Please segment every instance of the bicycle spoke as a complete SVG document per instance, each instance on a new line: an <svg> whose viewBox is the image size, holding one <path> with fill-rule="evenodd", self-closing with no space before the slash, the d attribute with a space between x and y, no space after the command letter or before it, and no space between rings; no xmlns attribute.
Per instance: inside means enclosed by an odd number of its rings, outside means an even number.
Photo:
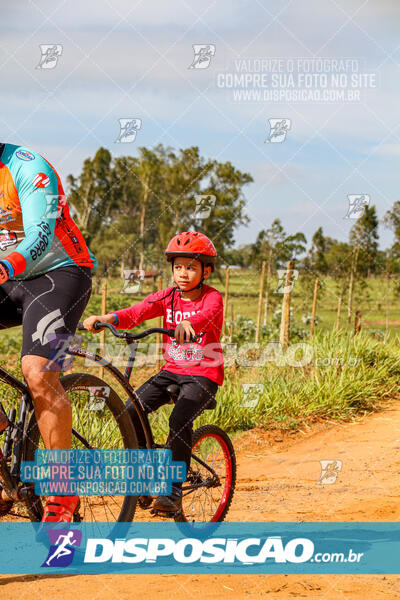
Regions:
<svg viewBox="0 0 400 600"><path fill-rule="evenodd" d="M66 391L72 407L72 425L77 434L72 436L72 449L86 449L88 443L91 448L108 449L123 449L125 446L119 424L107 403L97 411L95 405L97 398L93 396L87 385L82 381L82 388L79 381L78 386ZM125 500L125 496L81 496L81 506L80 511L82 520L93 523L100 522L118 522ZM44 448L43 442L40 436L38 447ZM45 503L45 497L41 501Z"/></svg>

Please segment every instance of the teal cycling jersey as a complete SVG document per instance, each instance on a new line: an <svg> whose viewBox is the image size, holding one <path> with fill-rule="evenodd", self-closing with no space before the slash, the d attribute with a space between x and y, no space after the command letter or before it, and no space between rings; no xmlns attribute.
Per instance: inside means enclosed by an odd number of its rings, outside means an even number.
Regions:
<svg viewBox="0 0 400 600"><path fill-rule="evenodd" d="M74 265L93 269L92 273L97 269L96 257L90 252L78 227L70 215L69 208L59 176L50 163L39 154L25 147L5 143L0 145L0 260L7 266L12 279L28 279L45 273L59 267Z"/></svg>

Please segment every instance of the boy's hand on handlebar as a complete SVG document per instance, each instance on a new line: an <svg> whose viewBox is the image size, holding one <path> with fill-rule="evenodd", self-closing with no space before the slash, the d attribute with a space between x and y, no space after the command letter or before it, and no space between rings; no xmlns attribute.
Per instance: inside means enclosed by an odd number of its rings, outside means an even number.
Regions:
<svg viewBox="0 0 400 600"><path fill-rule="evenodd" d="M189 320L184 320L179 323L180 324L176 327L174 336L180 345L185 342L190 342L191 336L196 336L195 330Z"/></svg>
<svg viewBox="0 0 400 600"><path fill-rule="evenodd" d="M114 315L110 314L105 315L93 315L87 318L83 321L83 325L85 329L92 332L97 333L104 330L104 328L94 329L95 323L100 322L114 323Z"/></svg>

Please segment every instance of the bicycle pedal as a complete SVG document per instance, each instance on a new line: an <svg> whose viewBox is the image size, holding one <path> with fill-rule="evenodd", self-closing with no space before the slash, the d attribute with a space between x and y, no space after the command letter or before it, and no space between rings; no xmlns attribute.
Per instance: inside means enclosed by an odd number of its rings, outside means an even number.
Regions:
<svg viewBox="0 0 400 600"><path fill-rule="evenodd" d="M149 508L153 502L154 498L151 496L140 496L138 499L138 504L141 509L145 510Z"/></svg>
<svg viewBox="0 0 400 600"><path fill-rule="evenodd" d="M162 518L169 518L169 519L173 518L177 515L179 511L173 512L163 511L155 508L151 508L150 510L150 514L153 516L158 516Z"/></svg>

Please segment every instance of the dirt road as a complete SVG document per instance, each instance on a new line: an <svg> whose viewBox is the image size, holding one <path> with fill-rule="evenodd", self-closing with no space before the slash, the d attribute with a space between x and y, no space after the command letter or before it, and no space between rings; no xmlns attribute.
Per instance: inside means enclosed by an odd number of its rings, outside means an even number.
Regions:
<svg viewBox="0 0 400 600"><path fill-rule="evenodd" d="M400 402L389 404L385 411L368 416L354 423L342 424L322 424L293 435L253 430L237 439L235 445L238 457L238 486L229 516L229 521L353 521L399 521L400 515ZM326 576L308 575L238 576L234 575L218 576L133 575L123 576L30 576L2 575L0 579L1 597L5 599L54 600L117 600L186 598L200 600L217 599L262 598L282 600L297 597L330 600L348 599L353 600L400 598L400 576ZM342 460L342 469L335 484L322 486L317 483L321 473L320 460ZM147 514L138 510L138 520L147 519Z"/></svg>

